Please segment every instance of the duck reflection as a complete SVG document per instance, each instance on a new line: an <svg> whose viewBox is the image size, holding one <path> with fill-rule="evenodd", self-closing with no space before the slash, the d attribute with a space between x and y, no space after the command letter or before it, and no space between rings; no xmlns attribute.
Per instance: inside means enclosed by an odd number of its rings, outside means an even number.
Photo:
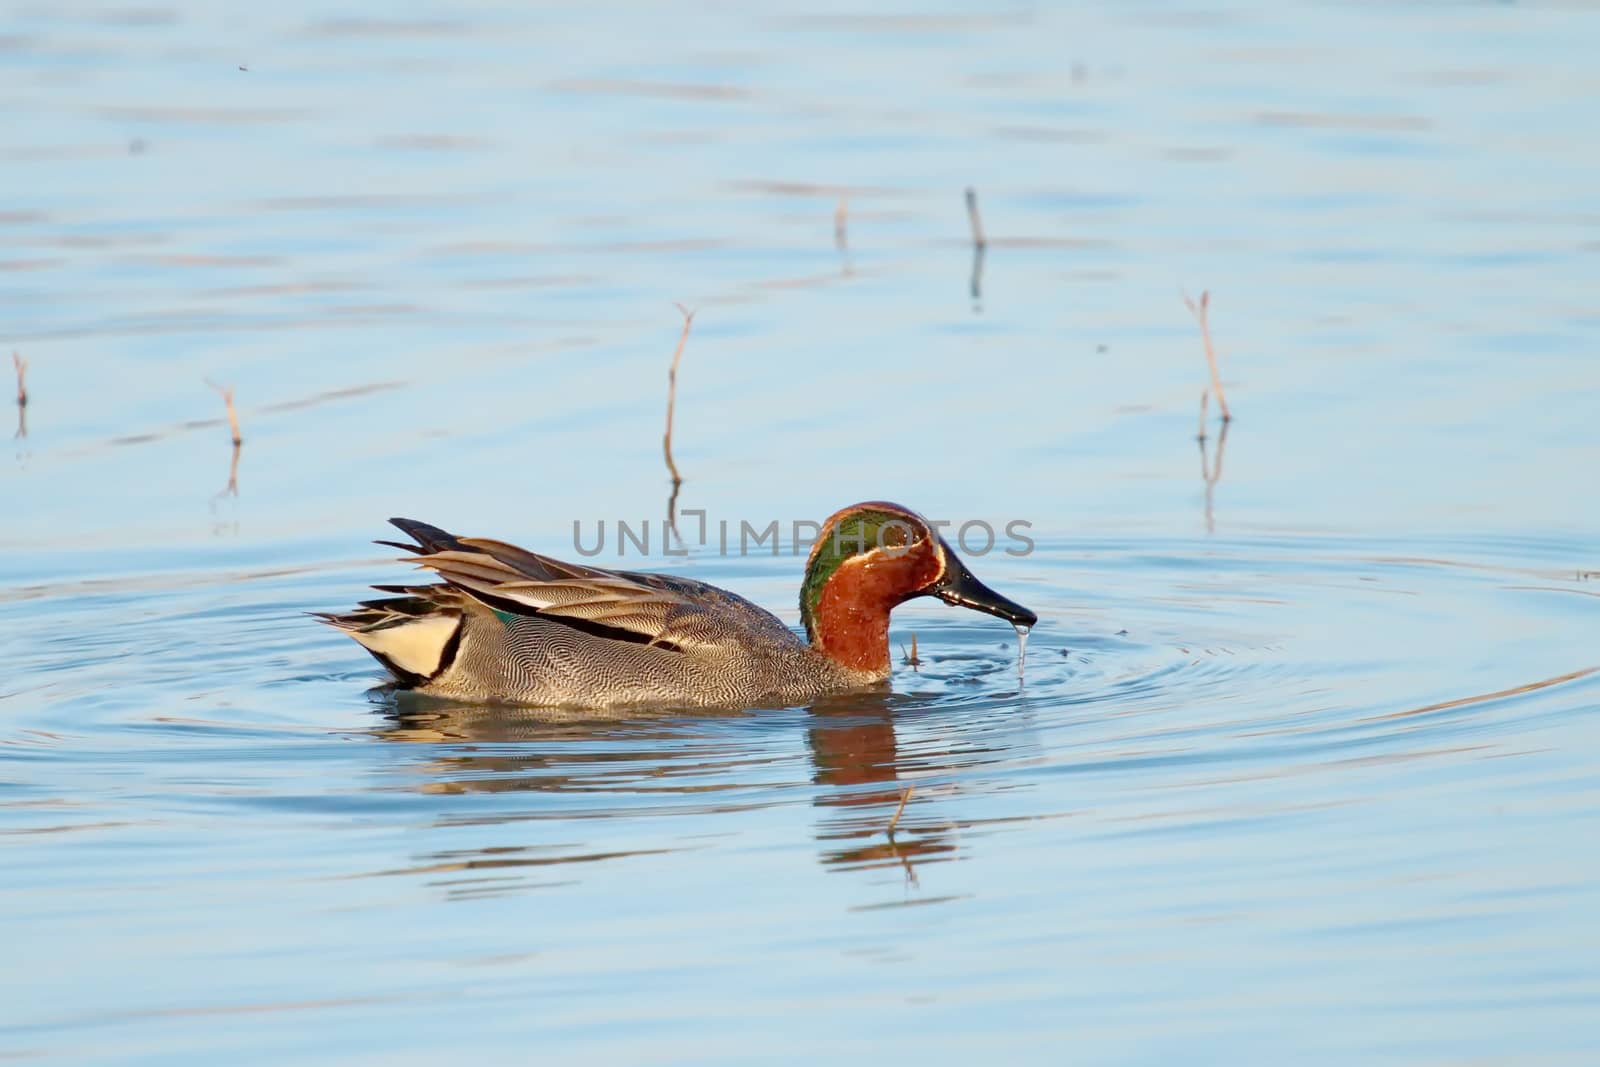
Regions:
<svg viewBox="0 0 1600 1067"><path fill-rule="evenodd" d="M421 701L397 694L387 698L381 737L390 741L450 746L419 766L425 775L417 789L430 794L559 793L568 801L559 806L493 814L463 812L460 821L477 823L653 814L682 815L756 810L788 802L792 781L784 778L794 717L776 712L769 725L756 720L762 712L671 714L602 719L549 710L481 707ZM890 833L890 822L905 792L893 710L905 700L887 691L836 697L805 710L805 736L821 864L842 869L899 865L914 885L916 863L951 857L957 850L949 827L920 818L914 797ZM941 770L936 758L922 751L917 760L918 773Z"/></svg>
<svg viewBox="0 0 1600 1067"><path fill-rule="evenodd" d="M900 863L909 882L916 883L915 861L950 857L957 850L954 841L942 826L925 826L910 807L893 821L909 786L900 780L901 761L889 694L837 698L811 707L807 738L813 766L813 782L827 788L817 791L814 803L821 813L817 833L823 864L842 867L869 867Z"/></svg>

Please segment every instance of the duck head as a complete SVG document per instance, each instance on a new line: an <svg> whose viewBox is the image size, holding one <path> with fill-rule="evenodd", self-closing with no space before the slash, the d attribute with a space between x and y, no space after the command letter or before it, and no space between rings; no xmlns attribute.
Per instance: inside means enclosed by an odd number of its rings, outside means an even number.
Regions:
<svg viewBox="0 0 1600 1067"><path fill-rule="evenodd" d="M812 646L839 664L855 670L886 675L889 670L888 628L891 609L909 599L931 595L950 603L994 615L1022 628L1036 624L1036 614L983 585L922 516L900 505L876 501L856 504L838 511L826 520L809 555L800 597L801 616Z"/></svg>

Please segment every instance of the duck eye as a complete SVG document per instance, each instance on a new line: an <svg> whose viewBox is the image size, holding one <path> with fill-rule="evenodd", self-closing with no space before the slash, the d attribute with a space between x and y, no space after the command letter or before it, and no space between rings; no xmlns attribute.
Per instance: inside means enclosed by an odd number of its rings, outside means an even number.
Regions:
<svg viewBox="0 0 1600 1067"><path fill-rule="evenodd" d="M898 554L911 546L916 540L915 532L909 523L898 519L891 519L879 528L878 545L892 554Z"/></svg>

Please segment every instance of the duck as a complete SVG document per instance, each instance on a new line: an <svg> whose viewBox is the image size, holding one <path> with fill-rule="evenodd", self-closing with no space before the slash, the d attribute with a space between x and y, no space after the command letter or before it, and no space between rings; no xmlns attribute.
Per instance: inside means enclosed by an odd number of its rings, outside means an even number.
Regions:
<svg viewBox="0 0 1600 1067"><path fill-rule="evenodd" d="M363 646L392 676L391 688L460 701L560 708L690 707L792 705L837 692L881 686L891 677L888 631L892 609L912 598L930 597L1004 619L1024 635L1038 615L982 584L923 516L898 504L869 500L841 509L824 521L809 552L798 598L804 638L759 605L710 583L675 575L613 570L561 561L496 539L456 536L426 523L398 517L388 520L411 540L376 542L411 553L406 559L441 579L430 584L373 586L385 595L343 613L311 613Z"/></svg>

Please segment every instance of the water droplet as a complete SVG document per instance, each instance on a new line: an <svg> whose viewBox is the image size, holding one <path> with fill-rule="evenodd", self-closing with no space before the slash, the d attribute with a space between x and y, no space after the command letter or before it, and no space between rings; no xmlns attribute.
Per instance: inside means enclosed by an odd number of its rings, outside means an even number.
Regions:
<svg viewBox="0 0 1600 1067"><path fill-rule="evenodd" d="M1018 637L1018 648L1019 652L1018 667L1019 679L1024 676L1026 645L1031 629L1028 625L1013 624Z"/></svg>

